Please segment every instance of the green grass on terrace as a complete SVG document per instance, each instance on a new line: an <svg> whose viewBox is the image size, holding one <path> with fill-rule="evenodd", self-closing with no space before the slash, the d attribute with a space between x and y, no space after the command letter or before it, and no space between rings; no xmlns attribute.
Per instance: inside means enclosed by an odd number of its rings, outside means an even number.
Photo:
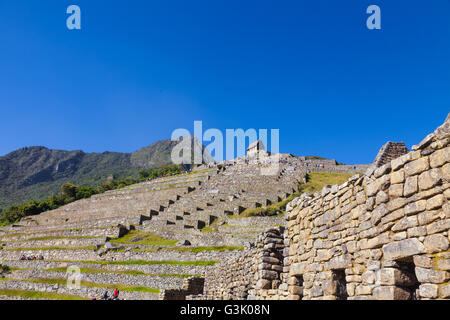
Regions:
<svg viewBox="0 0 450 320"><path fill-rule="evenodd" d="M74 295L60 294L46 292L34 291L27 290L9 289L0 289L0 295L7 296L22 297L32 299L40 299L63 300L88 300L90 299Z"/></svg>
<svg viewBox="0 0 450 320"><path fill-rule="evenodd" d="M313 193L322 189L326 185L344 184L347 180L355 174L352 173L339 173L317 172L313 172L307 175L307 184L300 184L300 193L307 192Z"/></svg>
<svg viewBox="0 0 450 320"><path fill-rule="evenodd" d="M161 248L139 249L133 249L133 251L140 252L154 252L162 250L185 252L191 252L196 253L210 251L229 251L236 250L243 251L244 249L243 247L227 246L214 246L212 247L186 247L188 248L182 247Z"/></svg>
<svg viewBox="0 0 450 320"><path fill-rule="evenodd" d="M98 273L121 274L134 275L138 275L156 277L174 277L183 278L196 277L200 277L200 275L178 274L148 274L141 271L136 270L114 271L100 269L90 268L80 268L80 272L83 273L89 273L93 274ZM50 269L44 269L44 271L51 272L66 272L68 268L54 268Z"/></svg>
<svg viewBox="0 0 450 320"><path fill-rule="evenodd" d="M301 195L302 193L307 192L313 193L322 189L326 185L342 184L348 180L354 174L348 173L311 172L306 176L307 182L299 185L299 190L285 199L277 203L265 207L261 207L253 209L246 209L239 215L233 216L229 216L230 219L240 218L260 216L284 216L286 205L296 197Z"/></svg>
<svg viewBox="0 0 450 320"><path fill-rule="evenodd" d="M220 261L206 261L202 260L196 261L181 261L165 260L161 261L151 260L140 260L106 261L98 261L87 260L83 261L77 261L75 262L87 264L111 265L181 265L204 266L212 266ZM75 261L65 260L47 260L45 261L58 262L68 262L72 263Z"/></svg>
<svg viewBox="0 0 450 320"><path fill-rule="evenodd" d="M149 232L145 232L136 230L133 230L126 235L120 238L111 240L111 242L130 244L154 245L157 246L171 246L176 244L179 240L169 240L161 237L155 234Z"/></svg>
<svg viewBox="0 0 450 320"><path fill-rule="evenodd" d="M155 293L159 293L159 289L152 288L141 286L130 286L119 284L102 284L86 281L81 281L80 284L81 286L90 287L102 288L113 289L117 288L121 291L144 292ZM32 283L57 284L62 285L67 285L67 279L63 278L37 278L35 279L3 279L5 280L20 281L24 281Z"/></svg>
<svg viewBox="0 0 450 320"><path fill-rule="evenodd" d="M6 251L38 251L43 250L41 251L54 250L93 250L95 249L94 246L87 246L85 247L39 247L29 247L15 248L3 249Z"/></svg>

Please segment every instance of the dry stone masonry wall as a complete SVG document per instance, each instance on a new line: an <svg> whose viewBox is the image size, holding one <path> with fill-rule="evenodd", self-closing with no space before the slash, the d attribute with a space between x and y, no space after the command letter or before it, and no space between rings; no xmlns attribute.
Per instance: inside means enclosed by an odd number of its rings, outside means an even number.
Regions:
<svg viewBox="0 0 450 320"><path fill-rule="evenodd" d="M355 175L342 185L327 186L314 194L304 194L288 204L286 231L270 231L259 238L256 247L248 249L238 258L222 263L206 274L205 295L188 297L192 299L311 299L348 300L367 299L450 299L450 253L449 249L450 209L450 114L444 123L418 145L413 147L413 151L391 160L378 168L372 167L363 176Z"/></svg>
<svg viewBox="0 0 450 320"><path fill-rule="evenodd" d="M269 229L258 237L255 246L251 246L240 256L234 259L227 259L206 272L204 294L195 296L188 296L187 299L192 300L201 300L206 299L213 300L231 300L254 299L258 297L271 296L276 295L283 279L284 246L284 227L278 227Z"/></svg>
<svg viewBox="0 0 450 320"><path fill-rule="evenodd" d="M407 148L403 142L398 143L392 142L387 142L379 151L375 159L373 165L374 163L375 167L379 167L409 152Z"/></svg>

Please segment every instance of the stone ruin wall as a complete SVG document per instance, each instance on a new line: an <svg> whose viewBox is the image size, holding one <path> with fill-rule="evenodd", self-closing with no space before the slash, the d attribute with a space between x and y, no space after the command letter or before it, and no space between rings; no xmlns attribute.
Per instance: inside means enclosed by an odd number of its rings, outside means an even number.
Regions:
<svg viewBox="0 0 450 320"><path fill-rule="evenodd" d="M397 143L393 142L387 142L379 151L373 163L375 167L379 167L409 152L408 151L408 150L404 143L402 142Z"/></svg>
<svg viewBox="0 0 450 320"><path fill-rule="evenodd" d="M240 257L220 263L206 275L204 295L188 296L187 299L289 299L293 300L326 299L332 300L383 299L403 300L412 299L450 299L450 201L450 114L445 123L432 134L428 135L413 151L390 161L378 168L370 168L364 176L356 175L343 185L327 186L313 195L305 193L288 204L286 218L286 229L272 229L259 237L255 247L247 249Z"/></svg>
<svg viewBox="0 0 450 320"><path fill-rule="evenodd" d="M182 288L178 289L169 289L161 290L159 294L159 300L185 300L187 295L199 295L203 293L204 288L204 284L205 278L192 277L184 280Z"/></svg>
<svg viewBox="0 0 450 320"><path fill-rule="evenodd" d="M243 254L236 258L224 260L206 273L205 280L204 294L187 296L187 300L253 300L261 297L278 293L277 289L281 286L284 272L283 263L285 253L284 227L271 228L266 232L260 235L254 245L247 247Z"/></svg>

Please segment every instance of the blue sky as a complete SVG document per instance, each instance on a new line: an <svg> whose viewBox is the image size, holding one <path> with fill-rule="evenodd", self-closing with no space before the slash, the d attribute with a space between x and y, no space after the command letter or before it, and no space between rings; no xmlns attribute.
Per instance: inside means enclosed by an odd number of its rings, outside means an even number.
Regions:
<svg viewBox="0 0 450 320"><path fill-rule="evenodd" d="M202 120L204 128L280 129L280 151L301 155L319 155L347 163L370 163L385 141L404 141L408 147L418 142L443 122L450 108L450 0L434 0L431 4L420 1L375 1L353 0L342 1L306 0L252 1L221 0L107 1L103 0L13 1L0 0L0 137L0 156L23 146L42 145L51 148L92 152L114 151L131 152L161 139L168 139L175 128L193 129L193 120ZM72 4L80 5L82 13L82 30L72 32L66 28L66 8ZM368 30L366 8L372 4L381 6L382 30Z"/></svg>

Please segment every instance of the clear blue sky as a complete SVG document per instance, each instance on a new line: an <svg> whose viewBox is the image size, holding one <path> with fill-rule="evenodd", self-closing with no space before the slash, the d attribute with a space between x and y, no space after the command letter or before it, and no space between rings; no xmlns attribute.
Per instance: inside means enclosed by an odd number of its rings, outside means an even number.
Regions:
<svg viewBox="0 0 450 320"><path fill-rule="evenodd" d="M307 0L278 1L196 0L108 1L102 0L12 1L0 0L0 156L23 146L43 145L51 148L92 152L114 151L131 152L161 139L168 139L175 128L193 129L193 120L202 120L204 129L211 128L276 128L280 129L280 151L303 155L319 155L347 163L367 163L372 161L380 147L387 141L404 141L408 147L418 142L443 122L450 109L450 1L356 0L341 1ZM66 28L66 8L72 4L80 5L82 12L82 31L71 31ZM382 30L368 30L366 9L371 3L381 6Z"/></svg>

